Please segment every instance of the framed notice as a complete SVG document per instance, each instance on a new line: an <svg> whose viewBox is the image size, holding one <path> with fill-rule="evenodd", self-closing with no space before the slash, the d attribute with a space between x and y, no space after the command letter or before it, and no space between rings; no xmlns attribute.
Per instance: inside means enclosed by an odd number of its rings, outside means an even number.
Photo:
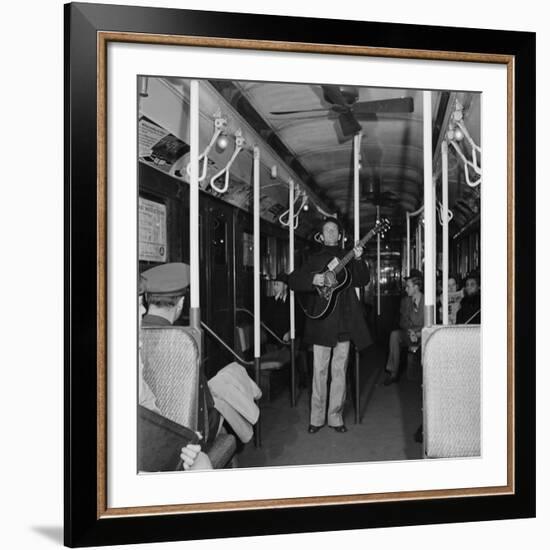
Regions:
<svg viewBox="0 0 550 550"><path fill-rule="evenodd" d="M165 262L167 253L166 224L166 205L139 197L139 260L153 262Z"/></svg>

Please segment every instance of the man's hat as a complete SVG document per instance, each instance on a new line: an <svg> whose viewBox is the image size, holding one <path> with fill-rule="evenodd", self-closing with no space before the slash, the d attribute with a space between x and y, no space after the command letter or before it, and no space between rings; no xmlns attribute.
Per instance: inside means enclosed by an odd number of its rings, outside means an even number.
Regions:
<svg viewBox="0 0 550 550"><path fill-rule="evenodd" d="M423 274L420 270L413 268L414 269L410 269L409 276L406 277L406 279L408 279L414 277L418 277L423 279Z"/></svg>
<svg viewBox="0 0 550 550"><path fill-rule="evenodd" d="M141 274L145 284L145 291L150 294L161 294L167 296L177 296L182 295L190 283L190 269L188 265L184 263L169 263L156 266L146 271Z"/></svg>

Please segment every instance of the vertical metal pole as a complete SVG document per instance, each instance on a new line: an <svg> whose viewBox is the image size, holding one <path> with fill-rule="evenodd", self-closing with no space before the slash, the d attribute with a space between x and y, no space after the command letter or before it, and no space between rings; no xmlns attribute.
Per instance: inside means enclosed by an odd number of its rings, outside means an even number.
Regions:
<svg viewBox="0 0 550 550"><path fill-rule="evenodd" d="M434 272L434 282L435 280L433 291L434 315L434 324L437 324L437 315L435 309L437 305L437 235L439 223L438 224L437 207L437 181L435 177L433 177L433 196L433 203L432 210L434 214L433 238L432 245L433 250Z"/></svg>
<svg viewBox="0 0 550 550"><path fill-rule="evenodd" d="M420 243L421 220L420 216L417 220L416 233L416 243L415 266L418 271L420 268L420 258L421 256Z"/></svg>
<svg viewBox="0 0 550 550"><path fill-rule="evenodd" d="M354 136L354 244L360 240L360 226L359 191L360 151L362 133L360 132ZM358 349L355 347L355 422L356 424L360 422L360 355ZM360 298L360 289L356 288L357 297Z"/></svg>
<svg viewBox="0 0 550 550"><path fill-rule="evenodd" d="M409 277L410 275L410 257L411 253L410 246L411 248L410 237L410 215L408 211L406 214L406 229L407 233L406 242L406 276Z"/></svg>
<svg viewBox="0 0 550 550"><path fill-rule="evenodd" d="M426 238L425 223L425 219L423 216L422 220L423 224L420 225L419 235L420 239L420 254L419 267L421 270L422 266L422 264L423 258L425 263L426 247Z"/></svg>
<svg viewBox="0 0 550 550"><path fill-rule="evenodd" d="M423 91L423 140L424 162L424 240L425 244L424 253L424 289L425 309L424 322L425 326L430 326L434 324L435 316L435 263L433 243L435 236L435 219L434 198L435 192L433 178L432 129L432 97L430 91Z"/></svg>
<svg viewBox="0 0 550 550"><path fill-rule="evenodd" d="M443 140L441 144L442 172L442 208L443 212L442 217L442 280L443 285L442 302L442 317L443 325L447 325L449 312L448 303L448 281L449 277L448 252L449 247L448 234L448 145L446 140Z"/></svg>
<svg viewBox="0 0 550 550"><path fill-rule="evenodd" d="M354 245L360 238L360 203L359 190L360 152L360 147L362 136L363 134L359 133L354 136Z"/></svg>
<svg viewBox="0 0 550 550"><path fill-rule="evenodd" d="M253 154L254 159L253 168L253 245L254 255L253 259L254 267L254 278L253 282L254 298L254 355L255 375L256 383L260 386L261 370L261 349L260 326L261 315L260 306L260 208L260 151L258 147L254 145ZM257 446L261 446L261 414L256 425L255 440Z"/></svg>
<svg viewBox="0 0 550 550"><path fill-rule="evenodd" d="M379 317L381 313L380 290L380 277L381 271L380 267L381 249L381 244L380 233L377 233L377 314ZM377 215L376 219L379 220L380 207L377 205L376 207Z"/></svg>
<svg viewBox="0 0 550 550"><path fill-rule="evenodd" d="M290 380L291 389L290 393L291 397L291 406L294 407L296 402L296 388L295 337L295 302L294 291L290 290L290 332L291 354L291 382ZM289 223L289 256L288 260L289 272L294 270L294 212L295 190L295 185L293 180L289 178L289 213L288 217Z"/></svg>
<svg viewBox="0 0 550 550"><path fill-rule="evenodd" d="M199 80L192 79L190 85L190 178L189 201L190 216L189 229L190 263L190 326L196 329L200 329L201 325L200 312L200 285L199 267L200 263L199 254L199 184L198 180L199 168Z"/></svg>

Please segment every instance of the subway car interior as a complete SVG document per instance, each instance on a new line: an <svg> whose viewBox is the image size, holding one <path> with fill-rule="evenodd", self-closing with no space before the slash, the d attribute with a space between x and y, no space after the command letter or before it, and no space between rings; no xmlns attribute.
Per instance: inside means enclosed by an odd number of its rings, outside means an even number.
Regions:
<svg viewBox="0 0 550 550"><path fill-rule="evenodd" d="M181 310L162 327L140 327L143 378L157 398L155 410L164 418L193 432L215 431L214 443L201 445L214 469L428 459L480 455L480 334L481 94L475 92L197 79L182 77L140 76L137 85L139 227L139 272L144 282L144 320L154 310L154 275L172 264L185 265L186 281ZM355 304L345 326L365 323L368 341L352 337L344 364L338 421L331 423L331 401L340 376L333 365L338 348L315 339L318 325L349 302ZM332 219L338 235L333 248L342 251L319 272L325 282L305 292L295 281L328 242L325 232ZM179 469L154 464L162 445L146 431L144 415L137 417L141 452L149 454L151 466L138 465L139 470ZM318 349L332 349L332 369L317 379ZM402 322L407 298L423 323L416 332ZM218 411L215 428L204 415L205 391ZM322 420L312 421L313 400L322 396ZM312 313L311 299L326 299L328 312ZM241 389L250 381L251 402L241 406ZM340 272L348 276L340 291ZM367 277L357 278L358 264ZM234 395L222 396L230 384Z"/></svg>

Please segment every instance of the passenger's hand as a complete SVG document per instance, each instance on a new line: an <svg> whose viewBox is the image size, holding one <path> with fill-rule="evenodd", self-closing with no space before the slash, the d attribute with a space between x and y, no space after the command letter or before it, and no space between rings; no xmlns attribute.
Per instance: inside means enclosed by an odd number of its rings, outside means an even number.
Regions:
<svg viewBox="0 0 550 550"><path fill-rule="evenodd" d="M323 274L322 274L319 273L314 275L312 284L315 286L324 286L325 279Z"/></svg>
<svg viewBox="0 0 550 550"><path fill-rule="evenodd" d="M201 451L200 445L189 444L181 449L180 457L183 462L183 466L184 470L188 470L192 468L196 461Z"/></svg>
<svg viewBox="0 0 550 550"><path fill-rule="evenodd" d="M358 245L356 245L354 249L355 258L358 259L361 257L364 251L364 249L362 246Z"/></svg>
<svg viewBox="0 0 550 550"><path fill-rule="evenodd" d="M289 342L290 338L290 332L288 331L284 334L283 339L284 342Z"/></svg>
<svg viewBox="0 0 550 550"><path fill-rule="evenodd" d="M194 471L197 470L203 470L214 469L208 456L208 455L201 451L198 454L193 464L189 469Z"/></svg>

